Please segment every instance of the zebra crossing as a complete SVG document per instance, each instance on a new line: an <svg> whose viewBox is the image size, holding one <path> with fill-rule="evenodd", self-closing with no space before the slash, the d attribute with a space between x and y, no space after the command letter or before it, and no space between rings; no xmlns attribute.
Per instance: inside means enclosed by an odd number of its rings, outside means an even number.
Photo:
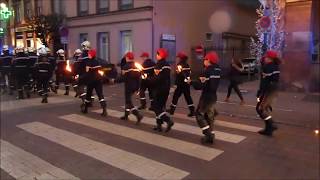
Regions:
<svg viewBox="0 0 320 180"><path fill-rule="evenodd" d="M135 177L146 179L182 179L187 177L193 172L177 165L173 162L161 162L152 158L131 152L130 148L127 149L116 147L112 144L104 143L58 127L39 121L30 122L19 124L15 127L35 136L40 137L51 143L61 146L121 170ZM99 116L100 110L92 110L90 116L79 114L67 114L56 118L62 121L88 128L100 131L130 140L144 144L176 154L183 157L190 157L200 162L214 162L215 158L219 157L224 155L224 150L213 146L206 146L196 143L180 139L159 133L143 130L137 126L132 127L126 126L109 121L108 118L118 118L123 115L123 112L112 109L108 109L108 117L103 119ZM81 179L81 178L51 164L33 154L11 144L5 140L1 140L1 169L16 179ZM234 146L246 140L247 136L221 131L216 131L216 138L218 142L223 141ZM176 122L173 131L178 131L185 134L200 137L202 136L201 130L195 125ZM219 120L217 125L232 128L249 133L258 131L260 127L228 122ZM144 112L145 116L141 123L144 125L154 125L155 121L150 112ZM183 114L176 113L173 117L185 120L194 120ZM133 116L129 116L129 123L136 120Z"/></svg>

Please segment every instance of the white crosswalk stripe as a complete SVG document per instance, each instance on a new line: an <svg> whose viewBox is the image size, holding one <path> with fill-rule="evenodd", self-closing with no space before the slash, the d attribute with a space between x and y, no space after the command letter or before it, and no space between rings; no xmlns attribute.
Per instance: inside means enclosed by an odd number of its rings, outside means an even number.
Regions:
<svg viewBox="0 0 320 180"><path fill-rule="evenodd" d="M238 143L244 140L247 137L243 136L229 133L219 131L215 131L215 137L216 139L232 143ZM175 126L174 124L173 129L187 133L197 135L203 136L200 128L193 126L185 124L179 123L175 123ZM120 118L124 113L119 111L108 109L108 115L114 117ZM142 123L144 123L150 125L155 125L156 121L154 118L144 117L142 121ZM132 121L136 118L132 115L130 115L129 118ZM100 113L101 110L95 110L92 112Z"/></svg>
<svg viewBox="0 0 320 180"><path fill-rule="evenodd" d="M261 130L263 128L259 127L250 125L248 125L237 123L229 122L221 120L215 120L215 125L230 128L240 130L252 132L257 132ZM173 117L177 118L182 119L193 121L195 121L195 117L189 117L185 114L177 113L175 112L173 116ZM149 114L154 114L154 112L147 110L142 111L145 112Z"/></svg>
<svg viewBox="0 0 320 180"><path fill-rule="evenodd" d="M163 136L156 134L143 131L107 122L95 120L95 119L75 114L63 116L59 117L71 122L79 124L110 133L128 138L139 141L144 143L153 145L167 149L187 155L200 159L209 161L220 155L223 151L216 149L192 143L187 142L172 138Z"/></svg>
<svg viewBox="0 0 320 180"><path fill-rule="evenodd" d="M57 167L56 167L49 163L30 153L25 151L22 149L13 145L6 141L1 140L1 168L6 172L13 177L17 179L36 179L40 180L41 179L45 180L50 179L80 179L70 174Z"/></svg>
<svg viewBox="0 0 320 180"><path fill-rule="evenodd" d="M139 177L145 179L182 179L190 173L176 168L144 157L139 155L98 142L78 135L73 133L50 126L40 122L32 122L18 125L18 127L34 135L36 135L75 151L98 160L110 165L116 167Z"/></svg>

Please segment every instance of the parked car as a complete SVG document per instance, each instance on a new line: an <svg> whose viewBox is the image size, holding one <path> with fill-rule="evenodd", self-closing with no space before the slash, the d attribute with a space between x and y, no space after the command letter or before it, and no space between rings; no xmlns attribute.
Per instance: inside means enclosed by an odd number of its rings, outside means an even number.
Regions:
<svg viewBox="0 0 320 180"><path fill-rule="evenodd" d="M250 74L254 74L258 72L258 67L257 62L255 58L243 58L245 59L241 59L241 61L240 61L244 70L243 71L242 73L244 74L248 74L250 71Z"/></svg>

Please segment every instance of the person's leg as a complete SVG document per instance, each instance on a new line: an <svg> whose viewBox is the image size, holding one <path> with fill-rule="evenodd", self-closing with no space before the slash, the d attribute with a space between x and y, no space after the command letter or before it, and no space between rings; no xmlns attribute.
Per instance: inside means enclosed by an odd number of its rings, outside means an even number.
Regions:
<svg viewBox="0 0 320 180"><path fill-rule="evenodd" d="M172 116L174 113L179 99L182 94L182 92L183 92L181 87L179 86L177 86L174 92L173 99L172 97L172 102L170 106L170 109L166 111L168 111Z"/></svg>
<svg viewBox="0 0 320 180"><path fill-rule="evenodd" d="M234 86L233 87L235 91L239 97L241 101L241 105L245 104L244 103L244 100L241 92L238 86L238 83L234 83Z"/></svg>
<svg viewBox="0 0 320 180"><path fill-rule="evenodd" d="M229 100L233 86L233 84L231 80L230 81L228 88L227 96L226 97L225 102L229 102Z"/></svg>
<svg viewBox="0 0 320 180"><path fill-rule="evenodd" d="M210 107L207 100L205 98L201 97L200 98L199 103L197 107L196 114L196 118L198 126L201 128L202 132L205 136L205 137L200 140L204 143L213 143L213 139L212 130L210 127L210 124L212 128L212 125L207 121L208 117L208 110Z"/></svg>
<svg viewBox="0 0 320 180"><path fill-rule="evenodd" d="M88 84L87 88L86 97L83 104L81 106L81 110L83 113L87 113L88 112L88 108L91 101L91 98L92 92L94 88L94 84L92 82Z"/></svg>
<svg viewBox="0 0 320 180"><path fill-rule="evenodd" d="M184 89L183 93L189 109L190 113L188 115L189 117L193 117L195 114L195 109L192 98L190 92L190 86L186 86Z"/></svg>
<svg viewBox="0 0 320 180"><path fill-rule="evenodd" d="M273 131L277 129L277 127L273 125L273 120L272 116L268 113L268 108L271 106L273 98L275 97L275 93L271 92L266 94L261 98L260 102L258 102L256 110L262 120L264 120L265 126L266 127L262 130L258 132L263 135L272 136Z"/></svg>
<svg viewBox="0 0 320 180"><path fill-rule="evenodd" d="M108 115L107 114L107 110L106 109L107 105L103 94L103 85L101 81L97 81L96 83L95 81L95 86L94 86L97 96L98 96L100 105L101 105L102 111L101 115L104 116Z"/></svg>
<svg viewBox="0 0 320 180"><path fill-rule="evenodd" d="M146 109L146 96L145 98L146 85L144 79L141 83L139 91L140 101L140 107L137 109Z"/></svg>

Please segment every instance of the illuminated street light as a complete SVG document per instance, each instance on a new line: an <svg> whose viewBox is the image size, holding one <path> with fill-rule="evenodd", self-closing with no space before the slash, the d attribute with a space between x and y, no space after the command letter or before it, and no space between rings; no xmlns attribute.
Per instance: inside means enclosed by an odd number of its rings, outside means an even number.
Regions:
<svg viewBox="0 0 320 180"><path fill-rule="evenodd" d="M0 6L2 9L6 8L6 4L5 3L1 3Z"/></svg>
<svg viewBox="0 0 320 180"><path fill-rule="evenodd" d="M314 130L314 132L317 136L319 134L319 130Z"/></svg>

